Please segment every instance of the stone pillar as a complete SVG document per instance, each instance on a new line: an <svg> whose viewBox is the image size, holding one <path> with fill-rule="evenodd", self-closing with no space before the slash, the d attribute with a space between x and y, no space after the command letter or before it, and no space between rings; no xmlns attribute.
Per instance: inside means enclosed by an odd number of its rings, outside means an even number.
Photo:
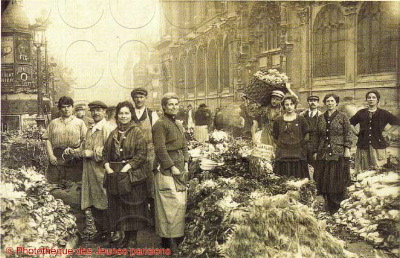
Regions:
<svg viewBox="0 0 400 258"><path fill-rule="evenodd" d="M346 55L345 62L345 88L355 88L357 84L357 78L356 80L357 70L357 54L356 56L357 50L357 43L356 39L357 29L357 2L349 2L344 6L345 24L345 57Z"/></svg>

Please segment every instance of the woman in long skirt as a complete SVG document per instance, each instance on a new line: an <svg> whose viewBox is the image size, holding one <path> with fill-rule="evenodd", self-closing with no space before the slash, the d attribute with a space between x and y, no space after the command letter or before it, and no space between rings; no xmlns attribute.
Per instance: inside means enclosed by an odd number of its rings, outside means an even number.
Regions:
<svg viewBox="0 0 400 258"><path fill-rule="evenodd" d="M304 117L297 115L295 111L298 101L296 97L292 96L286 96L283 101L284 114L276 120L273 126L273 136L276 141L275 161L273 171L277 174L284 176L292 176L298 178L305 178L309 177L307 161L306 160L305 137L307 133L307 123Z"/></svg>
<svg viewBox="0 0 400 258"><path fill-rule="evenodd" d="M117 128L109 135L104 148L104 153L105 168L107 173L105 182L108 198L108 207L111 232L124 231L124 237L120 239L116 244L116 248L135 247L137 243L137 231L145 228L147 224L146 213L146 193L147 189L146 180L147 177L145 172L142 168L146 161L147 153L147 144L141 131L132 121L132 116L134 109L130 102L125 101L118 104L116 108L116 114Z"/></svg>
<svg viewBox="0 0 400 258"><path fill-rule="evenodd" d="M323 102L327 107L327 111L322 115L323 117L318 125L318 144L316 157L316 167L314 177L317 184L318 193L323 195L327 203L327 209L330 213L334 213L340 208L340 202L345 198L345 191L350 181L350 167L349 163L351 143L351 128L349 120L346 114L337 110L337 106L339 102L339 97L334 94L328 94L324 97Z"/></svg>
<svg viewBox="0 0 400 258"><path fill-rule="evenodd" d="M382 167L387 161L386 149L389 145L386 141L382 134L387 124L393 125L389 130L390 132L398 128L400 124L400 119L392 114L388 111L377 107L380 100L380 96L379 92L375 90L372 90L366 93L366 99L368 107L360 110L350 119L350 123L355 127L358 123L360 127L358 132L354 127L353 130L358 137L356 155L355 163L356 162L355 170L358 173L368 169L376 169Z"/></svg>

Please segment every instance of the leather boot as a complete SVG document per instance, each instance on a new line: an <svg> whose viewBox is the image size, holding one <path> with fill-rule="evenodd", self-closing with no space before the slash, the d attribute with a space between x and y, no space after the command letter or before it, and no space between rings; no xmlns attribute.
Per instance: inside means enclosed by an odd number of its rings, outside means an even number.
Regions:
<svg viewBox="0 0 400 258"><path fill-rule="evenodd" d="M127 248L131 248L129 249L136 248L137 246L137 231L128 231L125 233L129 236L127 236L128 241Z"/></svg>
<svg viewBox="0 0 400 258"><path fill-rule="evenodd" d="M126 230L123 235L123 237L122 237L117 241L116 246L118 248L122 249L127 247L128 246L129 236L128 236L129 234Z"/></svg>

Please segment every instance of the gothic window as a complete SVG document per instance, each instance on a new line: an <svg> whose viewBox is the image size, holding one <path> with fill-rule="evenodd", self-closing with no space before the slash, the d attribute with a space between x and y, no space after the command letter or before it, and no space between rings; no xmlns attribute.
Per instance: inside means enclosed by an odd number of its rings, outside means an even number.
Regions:
<svg viewBox="0 0 400 258"><path fill-rule="evenodd" d="M212 40L209 45L207 59L207 85L210 93L211 92L216 92L218 88L218 55L215 40Z"/></svg>
<svg viewBox="0 0 400 258"><path fill-rule="evenodd" d="M194 89L195 85L194 80L194 62L195 54L194 50L191 50L188 55L186 69L186 76L187 84L186 82L187 93L194 94Z"/></svg>
<svg viewBox="0 0 400 258"><path fill-rule="evenodd" d="M314 25L313 38L313 50L314 64L313 69L315 77L323 77L344 75L345 71L345 41L344 20L344 16L339 8L334 5L328 5L321 10L318 14Z"/></svg>
<svg viewBox="0 0 400 258"><path fill-rule="evenodd" d="M365 2L360 10L358 18L357 43L357 52L358 74L367 74L383 72L395 71L396 67L397 47L399 43L399 37L398 28L399 24L393 24L394 19L390 19L390 15L386 12L386 8L383 8L383 4L379 2Z"/></svg>
<svg viewBox="0 0 400 258"><path fill-rule="evenodd" d="M220 71L221 77L220 75L221 88L229 88L230 82L230 74L229 57L230 59L229 52L229 41L227 37L224 42L222 50L220 67L221 67Z"/></svg>
<svg viewBox="0 0 400 258"><path fill-rule="evenodd" d="M204 93L205 91L205 66L204 47L199 47L197 51L197 59L196 66L197 64L196 71L196 86L197 92L201 92Z"/></svg>
<svg viewBox="0 0 400 258"><path fill-rule="evenodd" d="M185 59L186 59L185 55L182 55L180 58L179 62L178 71L177 82L176 86L177 88L177 92L178 96L182 98L185 96L185 82L186 84L185 75Z"/></svg>
<svg viewBox="0 0 400 258"><path fill-rule="evenodd" d="M264 30L264 43L263 47L264 51L266 51L280 47L279 46L279 38L280 32L278 24L274 22L272 23L269 22L265 25Z"/></svg>

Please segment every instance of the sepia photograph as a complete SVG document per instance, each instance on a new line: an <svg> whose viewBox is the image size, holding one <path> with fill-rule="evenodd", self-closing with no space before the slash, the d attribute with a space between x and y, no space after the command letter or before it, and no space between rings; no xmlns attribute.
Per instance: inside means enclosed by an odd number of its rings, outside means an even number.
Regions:
<svg viewBox="0 0 400 258"><path fill-rule="evenodd" d="M199 257L394 258L400 256L400 55L400 1L139 0L1 0L1 102L0 257Z"/></svg>

